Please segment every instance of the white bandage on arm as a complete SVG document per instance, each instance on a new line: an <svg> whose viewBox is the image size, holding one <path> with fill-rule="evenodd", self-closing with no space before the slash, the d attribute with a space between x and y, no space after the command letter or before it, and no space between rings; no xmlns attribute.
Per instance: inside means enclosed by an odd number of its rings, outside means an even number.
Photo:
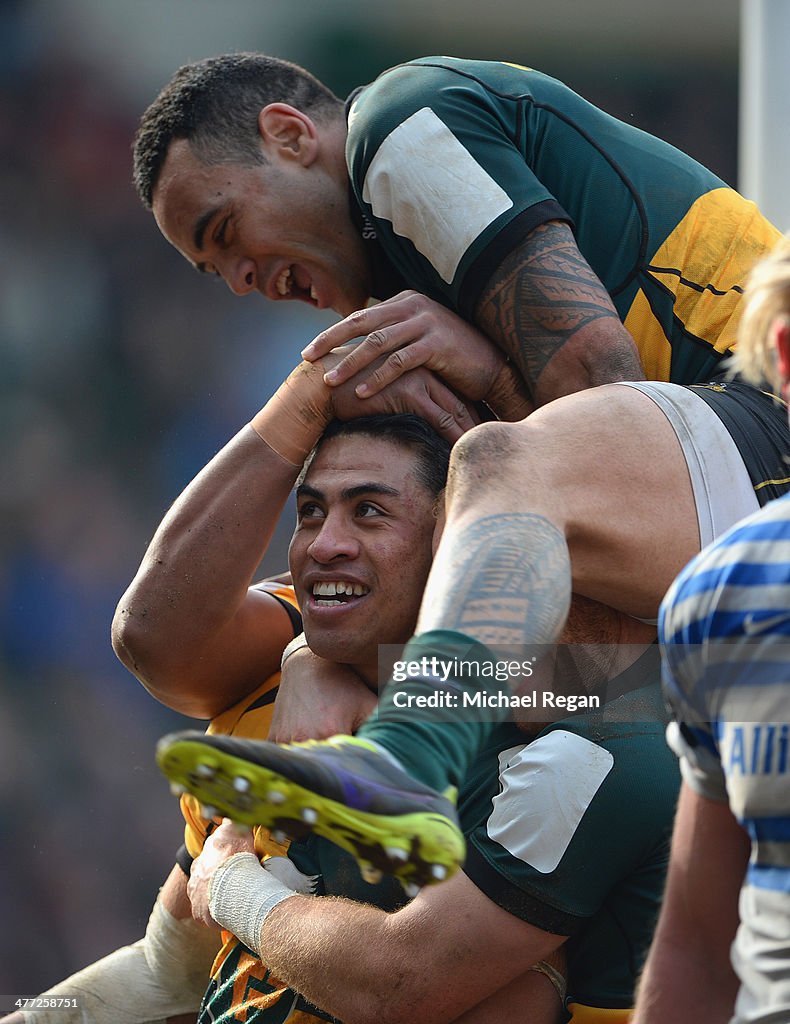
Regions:
<svg viewBox="0 0 790 1024"><path fill-rule="evenodd" d="M232 933L261 958L261 932L267 916L275 906L297 893L263 868L255 855L251 853L237 853L218 866L211 877L209 893L209 911L216 922Z"/></svg>
<svg viewBox="0 0 790 1024"><path fill-rule="evenodd" d="M157 901L150 916L144 939L117 950L59 983L41 995L67 997L77 1002L75 1008L23 1012L26 1024L36 1024L55 1021L59 1024L163 1024L168 1017L198 1010L209 981L211 967L221 944L219 933L190 919L178 920Z"/></svg>

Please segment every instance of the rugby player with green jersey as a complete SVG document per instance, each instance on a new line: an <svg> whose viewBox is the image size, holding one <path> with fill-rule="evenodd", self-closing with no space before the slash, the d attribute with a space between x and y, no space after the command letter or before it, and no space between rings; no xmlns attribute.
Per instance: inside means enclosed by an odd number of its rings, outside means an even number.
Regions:
<svg viewBox="0 0 790 1024"><path fill-rule="evenodd" d="M754 206L705 167L667 143L603 112L559 81L537 71L504 63L427 56L395 67L355 93L349 102L346 156L355 199L375 229L379 242L407 285L434 298L471 320L492 276L522 239L537 227L552 221L570 225L578 248L611 297L618 314L636 342L647 378L693 384L711 375L734 342L738 306L746 272L780 237ZM521 315L529 316L530 295L526 293Z"/></svg>
<svg viewBox="0 0 790 1024"><path fill-rule="evenodd" d="M318 899L258 864L269 837L243 840L248 859L231 858L211 896L256 919L261 881L275 900L266 923L286 922L274 950L253 929L217 914L227 935L205 1003L204 1019L276 1020L332 1016L350 1020L379 1020L381 1007L404 1020L454 1020L482 1004L507 1016L527 1006L534 1024L554 1023L563 1006L545 974L531 969L565 946L573 968L572 1001L622 1013L631 1005L636 970L657 912L678 772L664 742L654 662L623 683L626 690L652 680L653 701L615 716L579 717L559 723L531 741L510 722L492 727L461 787L459 806L471 849L468 868L442 886L430 886L394 913L386 913L404 902L403 889L391 879L372 885L350 857L347 836L335 844L316 838L290 852L294 863L320 892L350 899ZM438 492L443 487L450 447L413 417L386 416L329 426L297 487L297 524L290 550L290 566L308 640L324 658L338 658L373 687L377 680L379 642L400 643L411 633L431 559ZM213 656L218 671L235 679L271 633L272 595L245 589L261 548L245 553L249 533L262 533L276 510L271 467L261 462L254 429L238 434L168 511L122 610L134 608L162 582L163 565L181 579L181 567L210 560L212 584L184 598L224 609L215 626L203 625L203 648L190 647L191 662L178 661L183 672ZM241 744L265 735L273 690L269 682L217 717L207 739ZM310 827L310 814L293 818L287 784L281 793L266 793L270 807L280 809L269 828L299 836ZM299 373L268 407L278 413L276 422L308 405L309 389ZM181 798L189 816L188 852L198 854L208 830L192 799ZM255 786L232 785L237 800L254 804ZM251 508L248 528L238 528L240 494ZM228 781L218 773L194 769L208 786ZM190 885L205 877L203 853L194 863ZM228 789L214 797L202 792L203 806L219 806ZM196 546L187 553L174 539L185 533ZM147 683L156 688L159 677L148 660ZM222 827L207 839L206 850L215 851ZM198 527L209 515L213 544ZM259 430L272 427L267 416L255 418ZM239 624L228 638L227 621Z"/></svg>
<svg viewBox="0 0 790 1024"><path fill-rule="evenodd" d="M200 271L220 275L237 295L258 292L273 300L302 300L345 316L304 350L311 361L355 337L363 339L328 382L340 383L384 354L386 361L365 378L372 391L421 364L442 374L452 360L451 339L478 330L514 361L535 406L588 386L643 377L691 384L709 377L734 342L739 299L747 271L780 237L755 207L688 155L593 106L560 82L534 70L506 63L429 56L391 68L345 103L303 68L261 53L218 56L180 68L143 115L135 142L135 183L164 236Z"/></svg>
<svg viewBox="0 0 790 1024"><path fill-rule="evenodd" d="M551 222L569 224L579 250L609 294L621 319L636 343L647 379L689 384L709 378L735 342L739 305L746 273L779 240L779 231L749 202L709 170L673 146L603 112L561 82L533 70L501 62L425 56L389 70L349 98L346 160L355 198L405 285L445 304L472 322L511 252L536 228ZM519 297L515 315L530 317L530 305L547 297L526 289ZM326 336L334 343L347 337L333 327ZM564 286L564 267L556 266L555 285ZM310 351L324 353L327 342ZM349 366L361 367L360 354Z"/></svg>
<svg viewBox="0 0 790 1024"><path fill-rule="evenodd" d="M278 663L284 647L284 630L301 629L295 595L304 609L304 632L321 655L345 657L346 668L357 668L364 712L374 703L378 641L400 644L411 631L431 558L434 529L449 456L449 445L415 416L386 416L332 424L323 436L298 487L298 520L290 550L294 587L250 586L238 532L218 530L213 592L197 599L225 605L223 620L205 639L208 648L191 653L200 662L213 647L231 676L251 670L245 651L268 664L267 649ZM231 928L217 956L218 936L180 913L190 867L181 855L157 903L145 940L117 951L62 982L47 994L71 998L64 1024L148 1024L200 1006L215 955L214 977L205 1000L204 1019L288 1021L327 1019L327 1014L286 988L255 949L242 945ZM563 1004L544 974L529 969L542 959L530 946L534 931L552 946L562 937L544 935L496 904L467 880L466 898L459 901L448 888L432 907L450 944L461 934L478 975L467 979L451 1016L493 996L508 1007L523 999L535 1024L554 1024ZM308 879L283 860L282 836L260 828L248 839L255 866L269 853L263 873L277 888L278 900L314 890L345 894L355 900L393 908L405 902L403 888L391 878L376 886L363 879L352 858L327 842L309 844L292 858ZM275 673L213 719L208 734L266 738L281 674ZM226 475L249 446L254 453L260 443L251 429L229 443L212 466L223 481L217 503L207 501L205 472L188 515L193 533L208 503L214 524L227 512L237 521L238 505ZM262 493L250 526L267 536L266 522L281 511L264 467L256 457L245 465L247 502L258 485ZM217 824L213 810L182 794L186 852L196 858ZM359 988L343 980L359 961L337 943L338 966L323 977L324 987L333 981L353 1000ZM512 725L494 741L487 764L489 788L496 785L498 750L526 742ZM492 927L523 959L509 966L506 979L487 940ZM433 1020L445 1012L447 975L427 978ZM378 998L392 1002L389 969L377 978ZM318 685L331 695L331 664L321 661ZM310 993L319 1006L334 1005L335 995L322 987ZM338 906L333 900L309 900L310 908L330 915ZM425 980L427 952L411 962L419 981ZM227 647L221 639L229 619L240 623ZM453 968L468 975L468 961L455 956ZM288 390L288 400L299 409L305 396L303 387L298 397ZM197 542L204 559L213 557L204 536ZM254 904L255 891L241 894L240 906ZM27 1024L40 1019L41 1013L24 1011ZM634 984L630 977L621 997L629 1000ZM422 900L406 914L419 917ZM364 945L368 937L363 930L355 936ZM409 578L401 569L408 562Z"/></svg>
<svg viewBox="0 0 790 1024"><path fill-rule="evenodd" d="M564 945L568 979L564 1019L612 1024L628 1019L635 982L653 931L663 889L669 837L680 777L664 739L665 713L660 697L658 649L655 645L609 685L623 693L603 711L583 712L547 725L531 741L512 723L497 726L463 783L457 803L461 827L468 841L463 873L490 901L540 930L569 936ZM234 939L216 970L204 1001L201 1020L235 1020L271 1024L286 1020L333 1020L296 991L284 989L279 976L269 969L265 941L259 955ZM291 844L288 857L310 882L311 894L300 899L329 895L371 905L367 925L375 930L406 902L401 885L386 876L374 884L365 881L353 857L337 846L316 835ZM317 957L323 968L312 976L311 999L339 1014L344 1007L333 1002L327 974L337 983L348 975L347 946L310 945L315 926L299 927L300 902L296 899L281 930L295 963ZM357 968L381 986L381 955L372 932ZM347 908L349 929L355 926L351 907L335 901L328 913L341 916ZM445 1019L440 1002L429 1013L412 1019ZM473 968L484 977L491 966L482 954ZM400 1005L401 997L385 985L390 1008ZM395 943L400 935L398 914L389 920ZM421 969L430 960L427 950L416 958ZM314 926L321 922L319 908L312 910ZM474 918L470 916L468 941L473 941ZM529 1006L522 1004L524 1019L532 1019Z"/></svg>

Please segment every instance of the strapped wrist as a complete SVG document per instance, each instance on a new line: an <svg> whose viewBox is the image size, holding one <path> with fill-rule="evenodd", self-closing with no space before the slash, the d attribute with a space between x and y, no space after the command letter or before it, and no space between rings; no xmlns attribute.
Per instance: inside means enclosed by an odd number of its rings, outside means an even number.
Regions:
<svg viewBox="0 0 790 1024"><path fill-rule="evenodd" d="M296 367L265 405L250 421L250 425L264 442L285 461L296 467L300 467L317 442L333 415L331 389L323 382L323 368L321 364L303 362Z"/></svg>
<svg viewBox="0 0 790 1024"><path fill-rule="evenodd" d="M226 860L215 869L210 882L208 907L211 916L220 926L233 933L248 948L261 957L261 932L267 916L276 905L296 893L263 868L255 855L251 853L237 853Z"/></svg>

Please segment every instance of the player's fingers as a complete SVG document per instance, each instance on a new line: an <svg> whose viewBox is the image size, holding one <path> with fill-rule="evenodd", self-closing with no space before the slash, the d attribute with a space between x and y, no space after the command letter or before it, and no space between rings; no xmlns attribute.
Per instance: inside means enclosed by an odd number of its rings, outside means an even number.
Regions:
<svg viewBox="0 0 790 1024"><path fill-rule="evenodd" d="M431 394L435 392L437 388L441 389L443 396L441 400L442 406L453 419L461 433L465 433L480 422L480 418L474 408L467 403L450 389L444 386L441 382L435 381L431 386Z"/></svg>
<svg viewBox="0 0 790 1024"><path fill-rule="evenodd" d="M361 333L357 321L359 317L364 315L366 311L362 309L331 326L320 333L302 350L301 355L304 360L312 362L326 355L332 350L358 337Z"/></svg>
<svg viewBox="0 0 790 1024"><path fill-rule="evenodd" d="M388 301L375 306L355 311L342 320L319 333L305 348L300 355L307 361L315 361L341 345L358 338L363 338L374 331L387 326L398 318L398 313Z"/></svg>
<svg viewBox="0 0 790 1024"><path fill-rule="evenodd" d="M368 398L378 393L406 373L423 365L431 358L432 353L429 345L417 341L395 350L377 367L372 370L355 388L355 392L359 398Z"/></svg>
<svg viewBox="0 0 790 1024"><path fill-rule="evenodd" d="M356 311L318 334L305 348L300 355L307 361L314 361L338 347L358 338L363 338L375 331L401 323L404 324L418 316L429 301L422 294L412 291L404 291L373 306Z"/></svg>
<svg viewBox="0 0 790 1024"><path fill-rule="evenodd" d="M413 342L416 337L413 324L409 322L401 322L376 329L354 346L346 346L349 350L347 355L324 375L325 382L332 386L340 385L389 353L394 353Z"/></svg>
<svg viewBox="0 0 790 1024"><path fill-rule="evenodd" d="M205 915L207 909L204 905L202 888L200 887L196 878L191 876L187 884L187 895L189 899L193 918L197 921L206 924Z"/></svg>
<svg viewBox="0 0 790 1024"><path fill-rule="evenodd" d="M444 438L453 443L476 424L477 420L463 401L453 392L435 378L417 401L417 414L421 416Z"/></svg>

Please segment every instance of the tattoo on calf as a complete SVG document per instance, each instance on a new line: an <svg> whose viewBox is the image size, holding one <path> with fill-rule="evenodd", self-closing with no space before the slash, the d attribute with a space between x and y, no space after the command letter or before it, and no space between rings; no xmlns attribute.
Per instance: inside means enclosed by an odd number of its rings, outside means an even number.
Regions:
<svg viewBox="0 0 790 1024"><path fill-rule="evenodd" d="M566 620L571 597L571 574L566 542L562 533L542 515L509 513L486 517L459 531L451 548L452 561L444 591L447 595L447 606L441 618L448 628L457 629L488 645L544 644L556 641Z"/></svg>

